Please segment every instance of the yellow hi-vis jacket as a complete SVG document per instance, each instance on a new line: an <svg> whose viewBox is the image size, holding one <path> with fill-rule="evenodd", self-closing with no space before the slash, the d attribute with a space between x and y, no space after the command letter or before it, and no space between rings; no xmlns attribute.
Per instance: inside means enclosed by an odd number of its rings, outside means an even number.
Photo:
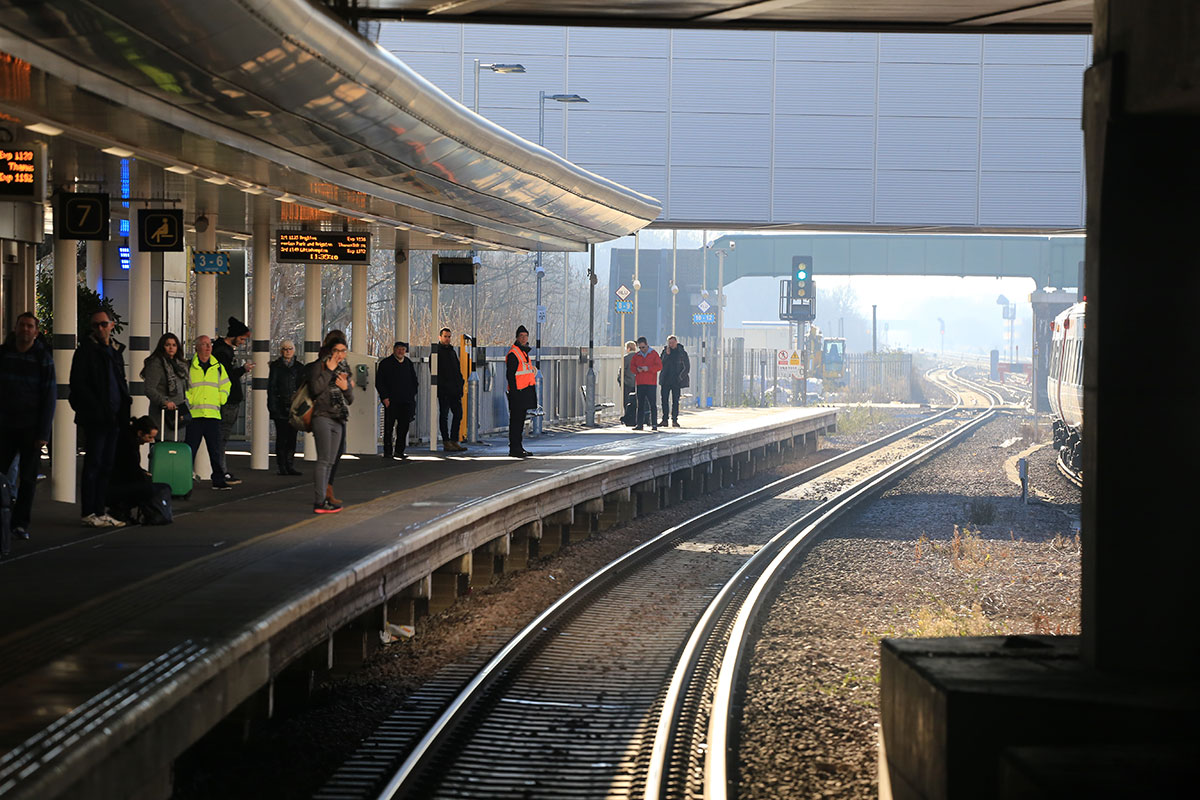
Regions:
<svg viewBox="0 0 1200 800"><path fill-rule="evenodd" d="M516 356L518 368L515 374L515 382L517 390L521 390L535 385L536 379L536 370L533 366L528 356L524 350L514 344L509 351Z"/></svg>
<svg viewBox="0 0 1200 800"><path fill-rule="evenodd" d="M230 392L232 385L225 367L214 358L210 357L210 365L206 372L201 366L198 357L194 355L190 363L189 373L190 385L186 393L188 407L193 418L221 419L221 406L225 404Z"/></svg>

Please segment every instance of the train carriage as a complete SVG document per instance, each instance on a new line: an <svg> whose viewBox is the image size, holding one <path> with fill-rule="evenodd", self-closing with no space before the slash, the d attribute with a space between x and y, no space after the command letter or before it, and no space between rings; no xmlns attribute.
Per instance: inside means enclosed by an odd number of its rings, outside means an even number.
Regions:
<svg viewBox="0 0 1200 800"><path fill-rule="evenodd" d="M1052 349L1047 381L1047 395L1055 419L1053 424L1054 444L1061 454L1064 463L1077 470L1082 466L1083 364L1086 302L1080 302L1061 312L1054 320L1052 332Z"/></svg>

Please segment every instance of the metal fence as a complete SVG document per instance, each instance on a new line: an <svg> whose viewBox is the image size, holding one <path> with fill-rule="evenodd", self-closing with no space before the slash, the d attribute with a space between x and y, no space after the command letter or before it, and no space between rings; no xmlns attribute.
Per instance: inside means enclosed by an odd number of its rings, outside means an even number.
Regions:
<svg viewBox="0 0 1200 800"><path fill-rule="evenodd" d="M801 380L779 375L777 350L772 348L745 348L741 338L728 340L721 361L723 393L718 402L726 406L751 406L755 407L789 405L801 398ZM912 371L913 367L912 355L906 353L846 354L843 376L838 380L819 381L814 377L808 382L807 391L809 403L829 398L841 399L909 402L913 397Z"/></svg>

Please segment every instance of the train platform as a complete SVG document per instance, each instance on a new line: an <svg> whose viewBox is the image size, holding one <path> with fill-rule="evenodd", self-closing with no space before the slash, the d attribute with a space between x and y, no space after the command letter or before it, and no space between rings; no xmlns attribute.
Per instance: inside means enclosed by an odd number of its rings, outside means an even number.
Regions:
<svg viewBox="0 0 1200 800"><path fill-rule="evenodd" d="M836 412L829 409L712 409L683 414L683 427L636 433L620 425L557 431L525 441L536 456L523 460L508 459L506 440L495 438L456 455L409 446L407 462L351 456L341 460L335 488L346 509L335 515L312 514L311 462L296 463L305 475L290 478L248 469L248 456L231 450L230 469L245 481L231 492L215 492L199 481L190 500L177 500L171 526L91 529L80 526L78 506L52 502L40 491L29 541L15 542L12 554L0 564L0 597L8 612L0 618L0 797L162 797L170 795L171 764L177 755L232 712L252 705L268 716L286 693L336 667L352 667L376 649L389 631L449 606L472 585L640 513L736 480L794 448L815 449L817 435L835 428Z"/></svg>

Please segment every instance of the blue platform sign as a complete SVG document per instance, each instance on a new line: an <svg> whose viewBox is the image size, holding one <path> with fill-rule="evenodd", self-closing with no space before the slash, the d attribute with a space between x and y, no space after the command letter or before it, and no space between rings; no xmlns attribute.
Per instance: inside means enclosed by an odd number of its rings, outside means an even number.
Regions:
<svg viewBox="0 0 1200 800"><path fill-rule="evenodd" d="M715 314L710 312L711 313L693 313L692 320L694 324L711 324L715 323Z"/></svg>
<svg viewBox="0 0 1200 800"><path fill-rule="evenodd" d="M199 273L229 274L229 257L227 253L216 251L193 251L193 272Z"/></svg>
<svg viewBox="0 0 1200 800"><path fill-rule="evenodd" d="M633 313L633 301L619 300L615 302L615 311L618 313Z"/></svg>

